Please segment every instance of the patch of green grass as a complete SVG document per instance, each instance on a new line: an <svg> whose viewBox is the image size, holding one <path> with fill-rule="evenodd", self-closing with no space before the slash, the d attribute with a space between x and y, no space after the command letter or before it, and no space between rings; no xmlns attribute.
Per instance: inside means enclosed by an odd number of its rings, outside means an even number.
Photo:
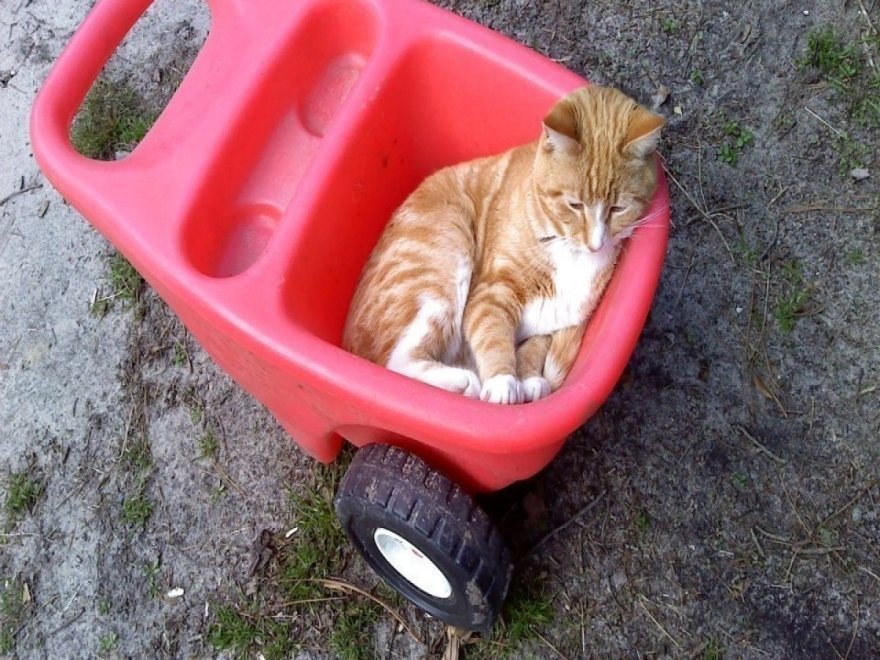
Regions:
<svg viewBox="0 0 880 660"><path fill-rule="evenodd" d="M757 262L759 255L758 250L750 245L744 237L741 237L737 243L733 245L733 251L745 261L747 265L752 266Z"/></svg>
<svg viewBox="0 0 880 660"><path fill-rule="evenodd" d="M703 653L703 660L723 660L724 654L722 648L715 639L710 639L705 646Z"/></svg>
<svg viewBox="0 0 880 660"><path fill-rule="evenodd" d="M113 83L106 80L98 80L89 92L71 128L70 136L73 146L82 154L88 157L103 160L114 160L118 151L130 151L145 136L157 117L155 112L147 108L143 99L132 89L124 84Z"/></svg>
<svg viewBox="0 0 880 660"><path fill-rule="evenodd" d="M216 504L220 502L225 495L227 491L225 484L221 480L218 485L211 492L209 500L210 500L211 504Z"/></svg>
<svg viewBox="0 0 880 660"><path fill-rule="evenodd" d="M751 131L747 128L741 126L738 121L728 119L722 114L720 116L723 138L718 151L719 159L732 167L736 167L743 151L754 143L754 137Z"/></svg>
<svg viewBox="0 0 880 660"><path fill-rule="evenodd" d="M208 641L215 649L240 651L247 649L261 634L260 629L249 619L230 606L224 606L218 609L213 622L209 628L208 635Z"/></svg>
<svg viewBox="0 0 880 660"><path fill-rule="evenodd" d="M829 547L836 545L836 536L834 532L830 529L824 526L819 528L818 532L818 536L820 541L824 546Z"/></svg>
<svg viewBox="0 0 880 660"><path fill-rule="evenodd" d="M749 479L746 473L738 472L732 475L731 480L734 484L738 490L746 490L749 483Z"/></svg>
<svg viewBox="0 0 880 660"><path fill-rule="evenodd" d="M803 281L802 265L798 260L794 259L783 262L781 269L782 275L786 282L793 284L801 284Z"/></svg>
<svg viewBox="0 0 880 660"><path fill-rule="evenodd" d="M646 510L642 509L639 512L634 521L635 527L639 534L644 534L648 532L651 526L651 518Z"/></svg>
<svg viewBox="0 0 880 660"><path fill-rule="evenodd" d="M189 407L190 414L190 418L193 424L199 424L204 418L205 413L202 405L197 403L192 403Z"/></svg>
<svg viewBox="0 0 880 660"><path fill-rule="evenodd" d="M806 51L800 62L802 66L811 66L816 68L829 79L844 80L854 78L860 71L862 66L861 57L854 45L845 43L843 37L831 26L826 25L815 29L809 33Z"/></svg>
<svg viewBox="0 0 880 660"><path fill-rule="evenodd" d="M803 281L802 267L796 259L784 263L781 268L783 280L782 291L778 297L773 309L773 314L781 331L786 334L791 333L798 318L805 315L812 300L812 289Z"/></svg>
<svg viewBox="0 0 880 660"><path fill-rule="evenodd" d="M128 527L134 529L143 529L153 512L154 507L152 503L142 491L135 495L125 498L123 502L121 520Z"/></svg>
<svg viewBox="0 0 880 660"><path fill-rule="evenodd" d="M704 81L703 74L700 68L695 68L690 75L690 79L695 85L702 86Z"/></svg>
<svg viewBox="0 0 880 660"><path fill-rule="evenodd" d="M661 20L661 30L667 35L672 36L677 35L680 31L680 23L673 18L669 17Z"/></svg>
<svg viewBox="0 0 880 660"><path fill-rule="evenodd" d="M294 542L285 548L282 554L280 582L290 600L300 600L320 597L323 588L310 580L314 578L328 577L337 574L341 568L343 556L342 552L347 543L345 535L338 523L332 501L342 470L335 465L319 467L315 488L306 488L303 494L291 492L289 496L295 523L299 530L293 538Z"/></svg>
<svg viewBox="0 0 880 660"><path fill-rule="evenodd" d="M145 562L143 565L143 574L147 584L147 591L150 597L154 598L158 597L160 593L159 582L159 577L161 570L161 556L152 562Z"/></svg>
<svg viewBox="0 0 880 660"><path fill-rule="evenodd" d="M96 295L92 302L90 311L95 316L102 317L106 314L116 301L121 301L124 305L133 306L140 302L141 295L145 287L145 282L135 268L119 253L114 251L109 262L107 277L110 290L107 294Z"/></svg>
<svg viewBox="0 0 880 660"><path fill-rule="evenodd" d="M25 597L26 592L24 583L18 579L5 579L0 590L0 654L11 654L15 647L15 635L24 618L28 608L28 601Z"/></svg>
<svg viewBox="0 0 880 660"><path fill-rule="evenodd" d="M137 271L122 255L117 252L111 257L109 271L109 278L115 297L128 302L136 302L138 299L144 287L144 280Z"/></svg>
<svg viewBox="0 0 880 660"><path fill-rule="evenodd" d="M837 157L840 174L848 177L851 170L858 168L867 167L872 157L873 153L868 145L862 143L853 138L848 132L843 132L838 134L834 137L833 146Z"/></svg>
<svg viewBox="0 0 880 660"><path fill-rule="evenodd" d="M44 492L45 483L26 472L14 473L10 475L7 486L7 494L4 507L7 515L7 529L11 527L27 514L31 512L34 506Z"/></svg>
<svg viewBox="0 0 880 660"><path fill-rule="evenodd" d="M794 116L785 110L781 110L776 116L773 121L772 124L774 130L781 134L785 134L792 130L796 124Z"/></svg>
<svg viewBox="0 0 880 660"><path fill-rule="evenodd" d="M144 436L139 438L131 437L126 443L121 455L121 459L124 466L130 470L139 473L144 473L150 470L153 464L152 460L151 447L148 438Z"/></svg>
<svg viewBox="0 0 880 660"><path fill-rule="evenodd" d="M781 331L786 334L790 334L793 330L796 323L797 318L803 315L810 297L809 292L805 289L798 289L796 290L791 290L779 298L773 310L774 315Z"/></svg>
<svg viewBox="0 0 880 660"><path fill-rule="evenodd" d="M90 308L90 313L94 316L100 318L104 317L111 307L110 302L111 299L106 297L96 297L92 302Z"/></svg>
<svg viewBox="0 0 880 660"><path fill-rule="evenodd" d="M293 656L299 645L294 633L289 624L280 620L275 620L268 616L263 616L258 612L244 612L229 606L222 606L217 611L215 618L208 631L208 641L215 649L232 651L235 657L249 657L248 650L255 646L259 647L261 655L267 660L278 660Z"/></svg>
<svg viewBox="0 0 880 660"><path fill-rule="evenodd" d="M846 263L851 266L857 266L864 265L867 261L863 251L860 249L856 249L847 253L845 257Z"/></svg>
<svg viewBox="0 0 880 660"><path fill-rule="evenodd" d="M11 654L15 647L15 640L13 632L5 628L0 631L0 654L6 655Z"/></svg>
<svg viewBox="0 0 880 660"><path fill-rule="evenodd" d="M336 620L333 631L330 636L329 646L340 660L368 660L375 657L375 650L372 644L366 643L370 638L371 631L378 618L380 613L375 605L363 603L352 603L347 606Z"/></svg>
<svg viewBox="0 0 880 660"><path fill-rule="evenodd" d="M199 454L200 458L206 458L211 459L215 456L219 446L219 442L217 437L212 428L208 427L202 436L198 439Z"/></svg>
<svg viewBox="0 0 880 660"><path fill-rule="evenodd" d="M111 602L107 599L103 598L98 601L97 610L98 614L102 616L106 616L110 612L111 608Z"/></svg>
<svg viewBox="0 0 880 660"><path fill-rule="evenodd" d="M114 631L100 636L99 639L99 652L102 654L107 654L113 651L116 647L118 640L118 636Z"/></svg>
<svg viewBox="0 0 880 660"><path fill-rule="evenodd" d="M185 344L179 341L174 341L174 355L173 360L174 364L180 366L188 363L189 359L188 353Z"/></svg>
<svg viewBox="0 0 880 660"><path fill-rule="evenodd" d="M834 88L837 100L845 104L848 116L864 126L880 127L880 73L866 65L865 51L880 54L880 37L865 36L858 40L849 42L831 26L823 26L813 30L808 36L807 46L799 63L802 68L813 68L819 71L827 82Z"/></svg>
<svg viewBox="0 0 880 660"><path fill-rule="evenodd" d="M519 649L522 644L539 640L536 632L552 623L554 618L554 612L551 600L543 591L533 591L516 585L504 605L502 615L493 632L493 639L478 642L477 647L482 657L497 658L506 658Z"/></svg>

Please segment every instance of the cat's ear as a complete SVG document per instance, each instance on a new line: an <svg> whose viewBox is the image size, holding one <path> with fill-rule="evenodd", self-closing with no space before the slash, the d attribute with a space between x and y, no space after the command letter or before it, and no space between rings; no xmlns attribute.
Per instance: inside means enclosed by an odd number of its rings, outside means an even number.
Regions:
<svg viewBox="0 0 880 660"><path fill-rule="evenodd" d="M644 158L656 150L660 137L660 132L665 124L665 118L638 105L631 119L623 150L639 158Z"/></svg>
<svg viewBox="0 0 880 660"><path fill-rule="evenodd" d="M577 123L571 105L564 101L559 101L543 120L543 145L548 151L573 155L580 149L578 138Z"/></svg>

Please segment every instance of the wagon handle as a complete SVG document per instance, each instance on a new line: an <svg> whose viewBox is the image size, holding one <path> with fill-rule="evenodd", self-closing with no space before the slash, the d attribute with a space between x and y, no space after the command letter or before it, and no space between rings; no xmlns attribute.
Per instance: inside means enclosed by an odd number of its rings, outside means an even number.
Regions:
<svg viewBox="0 0 880 660"><path fill-rule="evenodd" d="M32 109L30 121L30 133L35 156L47 176L65 197L72 193L77 181L85 177L106 176L118 163L94 161L79 154L70 142L69 131L75 115L101 70L129 31L154 0L99 0L66 46L43 84Z"/></svg>

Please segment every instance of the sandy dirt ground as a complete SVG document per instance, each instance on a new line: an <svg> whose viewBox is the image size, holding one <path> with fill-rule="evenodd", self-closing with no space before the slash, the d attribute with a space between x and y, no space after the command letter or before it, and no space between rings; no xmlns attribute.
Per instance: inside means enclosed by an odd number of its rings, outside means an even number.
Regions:
<svg viewBox="0 0 880 660"><path fill-rule="evenodd" d="M880 263L880 80L877 76L880 16L875 0L812 2L786 0L541 2L460 0L439 3L554 58L593 81L616 85L647 104L656 103L668 122L662 149L669 178L674 223L664 275L643 337L615 393L540 476L488 499L518 559L513 601L492 641L460 644L464 657L880 658L880 289L876 286ZM383 591L351 549L340 545L339 576L389 602L414 627L417 642L381 609L361 623L357 647L346 646L339 634L351 620L339 599L283 608L278 554L299 552L296 535L255 563L254 540L266 529L280 536L302 522L294 503L311 491L328 499L326 472L298 451L268 413L216 367L148 287L129 300L114 296L112 248L46 183L33 160L27 132L29 107L52 62L93 4L87 0L1 0L0 9L0 495L4 504L0 545L0 651L16 657L421 657L457 650L440 625ZM124 82L150 104L167 97L207 34L210 16L202 3L163 0L141 21L106 73L107 80ZM805 60L810 34L828 25L854 50L859 70L841 81ZM233 625L221 612L262 631L230 641L221 634Z"/></svg>

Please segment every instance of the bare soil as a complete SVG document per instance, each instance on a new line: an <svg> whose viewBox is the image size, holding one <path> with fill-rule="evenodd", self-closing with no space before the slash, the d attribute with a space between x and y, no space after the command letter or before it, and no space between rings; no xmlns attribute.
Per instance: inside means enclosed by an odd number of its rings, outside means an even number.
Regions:
<svg viewBox="0 0 880 660"><path fill-rule="evenodd" d="M880 175L878 126L851 118L838 90L811 67L800 65L810 31L829 24L854 45L880 28L877 0L832 3L785 0L541 2L459 0L438 3L526 44L595 82L613 84L648 104L662 85L669 92L659 110L668 120L662 151L672 197L673 226L664 276L639 345L615 393L542 474L485 501L499 519L518 560L515 589L521 602L549 602L553 614L517 639L505 628L493 643L463 644L465 656L868 658L880 656L880 389ZM275 557L270 548L253 576L255 540L265 528L282 535L298 523L287 494L314 487L316 470L265 411L214 366L161 301L147 288L134 303L116 302L104 317L89 312L96 288L105 291L109 246L44 182L30 155L26 116L41 79L92 3L87 0L11 0L0 7L0 348L0 480L8 500L9 475L26 472L45 487L32 508L0 534L0 617L14 657L214 657L209 635L220 607L239 607L260 590L272 594ZM158 103L167 98L207 32L207 9L196 1L158 4L108 71ZM416 643L383 611L368 628L363 657L419 657L443 653L448 639L441 626L386 594L425 644ZM338 602L293 611L304 657L334 657L327 640L340 625ZM340 548L343 579L376 594L376 581L350 549ZM142 524L131 524L132 502L141 500L153 507ZM858 164L871 174L858 182L848 171ZM216 451L204 449L208 433L217 439ZM245 654L261 653L259 639Z"/></svg>

